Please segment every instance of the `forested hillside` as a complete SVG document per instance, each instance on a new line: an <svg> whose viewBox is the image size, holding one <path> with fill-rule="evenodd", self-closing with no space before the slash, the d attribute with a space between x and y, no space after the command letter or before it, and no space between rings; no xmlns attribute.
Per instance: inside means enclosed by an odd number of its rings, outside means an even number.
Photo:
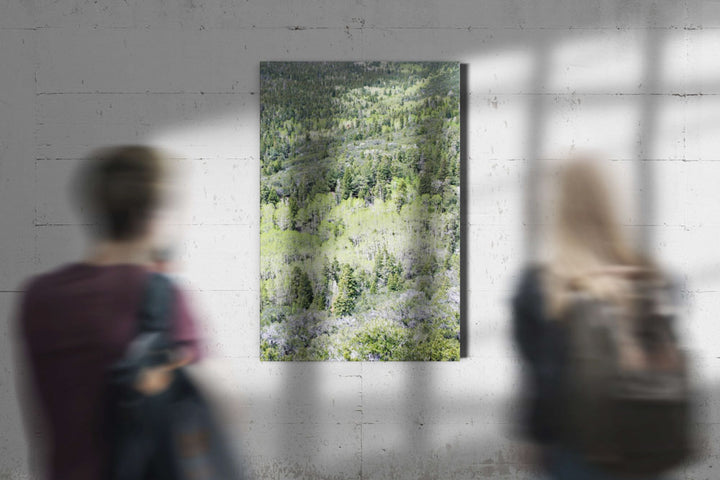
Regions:
<svg viewBox="0 0 720 480"><path fill-rule="evenodd" d="M261 71L261 359L269 360L459 360L460 262L460 76L458 63L310 62L264 62Z"/></svg>

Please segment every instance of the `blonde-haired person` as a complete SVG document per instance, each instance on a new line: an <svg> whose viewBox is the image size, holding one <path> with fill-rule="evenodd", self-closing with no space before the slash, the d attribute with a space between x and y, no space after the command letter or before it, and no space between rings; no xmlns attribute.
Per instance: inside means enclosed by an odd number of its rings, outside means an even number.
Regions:
<svg viewBox="0 0 720 480"><path fill-rule="evenodd" d="M85 162L74 186L91 224L95 227L92 245L86 257L35 277L26 282L18 309L17 329L29 368L31 389L37 396L39 412L29 411L26 416L40 416L48 430L45 463L46 478L53 480L96 480L107 477L107 433L104 429L104 414L106 399L106 370L121 357L138 330L138 311L151 273L158 269L153 254L156 245L158 214L167 199L169 177L167 156L158 150L144 146L120 146L95 151ZM199 355L199 343L194 318L181 291L175 289L171 335L176 347L177 365L197 359ZM168 386L172 364L145 370L135 387L145 394L158 394Z"/></svg>
<svg viewBox="0 0 720 480"><path fill-rule="evenodd" d="M561 400L566 378L568 338L563 319L573 292L582 291L594 298L615 303L623 302L632 287L633 279L639 276L660 278L661 274L651 261L625 237L616 213L611 191L597 160L585 158L570 159L560 166L556 189L558 195L554 213L553 229L549 244L549 257L545 264L530 267L523 274L512 301L514 337L528 372L528 395L522 421L524 433L539 447L541 467L551 478L559 480L600 480L621 478L599 470L585 462L565 441L564 429L567 414Z"/></svg>

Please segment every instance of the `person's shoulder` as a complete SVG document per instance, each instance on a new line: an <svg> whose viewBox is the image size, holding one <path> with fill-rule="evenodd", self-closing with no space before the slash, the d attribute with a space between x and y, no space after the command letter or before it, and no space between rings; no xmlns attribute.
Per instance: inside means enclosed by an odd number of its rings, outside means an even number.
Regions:
<svg viewBox="0 0 720 480"><path fill-rule="evenodd" d="M548 268L545 265L536 263L526 265L518 276L516 284L512 296L512 303L518 308L524 305L535 305L542 302L543 291L542 287L543 277Z"/></svg>
<svg viewBox="0 0 720 480"><path fill-rule="evenodd" d="M77 267L78 263L69 263L53 269L32 275L25 279L20 285L19 290L26 296L34 295L47 289L55 285L70 271Z"/></svg>
<svg viewBox="0 0 720 480"><path fill-rule="evenodd" d="M687 282L687 277L668 267L662 266L664 267L657 267L655 273L657 281L656 286L663 290L670 296L666 297L674 304L678 306L684 303L683 292L687 292L689 289Z"/></svg>
<svg viewBox="0 0 720 480"><path fill-rule="evenodd" d="M25 298L35 292L44 281L45 274L36 274L31 276L24 279L19 285L18 289Z"/></svg>
<svg viewBox="0 0 720 480"><path fill-rule="evenodd" d="M539 288L543 276L547 270L547 266L540 263L532 263L525 266L519 275L518 278L516 290L520 291Z"/></svg>
<svg viewBox="0 0 720 480"><path fill-rule="evenodd" d="M677 271L670 267L662 266L657 268L656 273L661 280L664 284L671 288L684 288L687 280L686 276L681 274Z"/></svg>
<svg viewBox="0 0 720 480"><path fill-rule="evenodd" d="M27 328L37 308L45 308L57 295L58 290L62 288L67 272L74 268L74 264L66 264L44 272L37 273L28 277L20 283L18 288L20 293L16 305L15 316L17 324L16 326L23 329Z"/></svg>

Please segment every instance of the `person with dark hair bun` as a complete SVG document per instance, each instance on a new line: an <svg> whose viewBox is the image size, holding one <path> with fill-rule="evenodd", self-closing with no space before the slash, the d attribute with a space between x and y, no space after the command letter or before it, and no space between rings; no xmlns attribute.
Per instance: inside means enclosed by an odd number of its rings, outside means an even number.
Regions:
<svg viewBox="0 0 720 480"><path fill-rule="evenodd" d="M17 329L29 368L29 386L37 398L38 411L27 412L26 416L39 417L48 431L43 461L46 478L53 480L97 480L103 478L107 463L107 440L103 425L107 368L122 357L137 332L138 323L137 314L148 279L159 263L152 253L158 250L156 243L157 214L167 196L168 170L165 154L155 149L143 146L120 146L97 151L85 162L76 180L77 199L87 214L96 236L87 257L26 281L18 310ZM171 334L176 346L173 364L147 369L139 377L136 388L149 396L163 391L171 381L171 370L179 365L197 360L200 355L199 342L194 318L181 291L175 288Z"/></svg>

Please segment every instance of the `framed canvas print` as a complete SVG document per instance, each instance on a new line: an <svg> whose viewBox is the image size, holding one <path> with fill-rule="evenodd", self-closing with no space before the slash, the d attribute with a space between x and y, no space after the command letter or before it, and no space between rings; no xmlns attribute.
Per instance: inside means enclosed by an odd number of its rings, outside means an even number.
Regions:
<svg viewBox="0 0 720 480"><path fill-rule="evenodd" d="M262 62L260 68L260 208L261 302L260 355L262 360L415 361L457 360L460 356L460 137L460 63L451 62Z"/></svg>

